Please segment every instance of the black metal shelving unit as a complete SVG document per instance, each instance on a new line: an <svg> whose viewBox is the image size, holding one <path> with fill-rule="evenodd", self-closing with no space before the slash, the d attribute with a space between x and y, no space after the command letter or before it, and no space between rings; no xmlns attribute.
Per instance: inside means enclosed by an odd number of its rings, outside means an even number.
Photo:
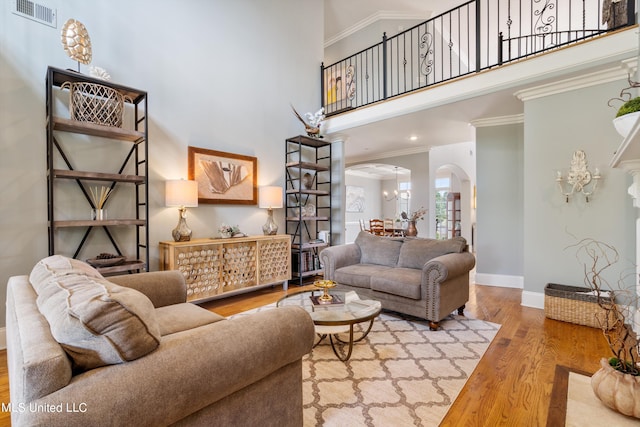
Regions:
<svg viewBox="0 0 640 427"><path fill-rule="evenodd" d="M292 236L292 282L302 286L305 278L322 274L320 266L319 253L322 249L330 245L331 219L331 185L332 181L331 168L332 155L331 148L331 143L322 139L300 135L286 139L286 233Z"/></svg>
<svg viewBox="0 0 640 427"><path fill-rule="evenodd" d="M126 260L119 265L97 268L102 274L116 274L145 271L149 266L148 187L148 125L147 92L90 77L74 71L48 67L46 78L47 150L48 243L49 255L59 254L58 243L66 238L65 230L82 229L84 233L73 254L63 254L76 258L89 249L92 231L103 230L118 256L125 256ZM125 97L125 113L133 116L131 127L108 126L70 118L68 110L60 106L60 97L56 92L66 90L62 87L65 82L77 83L82 82L98 84L114 89ZM122 191L131 191L130 201L135 204L135 217L97 220L81 219L56 219L56 212L67 211L67 206L56 206L57 191L63 191L55 184L62 180L75 180L79 190L86 200L90 208L96 208L90 193L89 184L98 182L112 190L117 187L122 187ZM87 144L121 143L129 144L119 169L111 173L82 170L82 166L73 157L74 153L64 147L64 133L90 136ZM116 227L135 227L135 253L125 253L111 231ZM70 210L67 216L74 216ZM123 242L131 246L132 242Z"/></svg>

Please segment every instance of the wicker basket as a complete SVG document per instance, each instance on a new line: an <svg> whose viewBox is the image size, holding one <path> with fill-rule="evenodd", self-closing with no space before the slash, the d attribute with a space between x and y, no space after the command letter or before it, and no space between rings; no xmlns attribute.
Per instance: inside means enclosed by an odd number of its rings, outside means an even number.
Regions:
<svg viewBox="0 0 640 427"><path fill-rule="evenodd" d="M596 296L591 294L586 294L592 290L587 288L548 283L545 288L544 308L546 317L552 319L598 328L602 327L596 317L604 318L607 312L598 305Z"/></svg>
<svg viewBox="0 0 640 427"><path fill-rule="evenodd" d="M101 125L115 127L122 127L124 112L124 101L131 100L116 90L106 86L94 83L86 82L66 82L61 85L61 88L68 88L70 92L69 105L71 118L78 121L89 122Z"/></svg>

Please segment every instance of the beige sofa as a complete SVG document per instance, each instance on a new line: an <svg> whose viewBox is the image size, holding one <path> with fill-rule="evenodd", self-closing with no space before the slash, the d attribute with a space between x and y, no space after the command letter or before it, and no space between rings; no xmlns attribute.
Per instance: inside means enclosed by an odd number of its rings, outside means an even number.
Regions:
<svg viewBox="0 0 640 427"><path fill-rule="evenodd" d="M40 261L29 276L16 276L9 279L7 291L7 346L12 426L60 426L263 425L302 426L302 356L311 350L314 338L314 325L308 314L300 307L285 307L229 320L186 301L186 286L182 275L177 272L158 272L103 278L87 265L76 260L56 256Z"/></svg>
<svg viewBox="0 0 640 427"><path fill-rule="evenodd" d="M434 330L439 327L439 322L455 310L462 314L465 305L469 298L469 272L475 265L475 257L470 253L465 239L461 237L445 240L440 240L408 237L402 238L393 238L376 236L361 231L354 243L326 248L319 254L324 270L324 278L338 282L338 289L355 291L362 297L381 301L383 308L419 317L430 321L430 327Z"/></svg>

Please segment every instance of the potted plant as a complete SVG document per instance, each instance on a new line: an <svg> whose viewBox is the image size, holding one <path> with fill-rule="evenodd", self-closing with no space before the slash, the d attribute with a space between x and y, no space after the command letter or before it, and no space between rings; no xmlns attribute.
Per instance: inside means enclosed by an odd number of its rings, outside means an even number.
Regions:
<svg viewBox="0 0 640 427"><path fill-rule="evenodd" d="M611 101L619 101L624 102L617 111L616 116L613 121L614 126L620 135L625 139L640 116L640 97L632 97L631 93L628 92L629 89L640 87L640 83L632 81L630 77L628 78L629 86L620 91L620 96L609 100L608 105L611 106Z"/></svg>
<svg viewBox="0 0 640 427"><path fill-rule="evenodd" d="M584 268L584 282L595 297L600 310L596 312L595 316L611 351L610 357L601 359L600 364L601 368L591 377L591 384L595 395L607 406L625 415L640 418L640 339L634 330L634 318L633 313L639 301L634 286L624 286L624 275L618 281L618 288L613 290L603 275L604 271L611 267L619 261L619 255L614 246L589 238L576 243L576 256ZM633 276L637 284L638 278L634 271Z"/></svg>

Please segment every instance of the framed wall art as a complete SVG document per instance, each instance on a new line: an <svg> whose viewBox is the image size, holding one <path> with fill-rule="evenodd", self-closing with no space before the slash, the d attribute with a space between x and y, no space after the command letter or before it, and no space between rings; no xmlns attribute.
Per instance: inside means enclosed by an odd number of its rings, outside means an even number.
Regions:
<svg viewBox="0 0 640 427"><path fill-rule="evenodd" d="M257 158L248 156L188 146L188 179L197 181L198 185L198 203L213 204L240 204L253 205L257 204Z"/></svg>

